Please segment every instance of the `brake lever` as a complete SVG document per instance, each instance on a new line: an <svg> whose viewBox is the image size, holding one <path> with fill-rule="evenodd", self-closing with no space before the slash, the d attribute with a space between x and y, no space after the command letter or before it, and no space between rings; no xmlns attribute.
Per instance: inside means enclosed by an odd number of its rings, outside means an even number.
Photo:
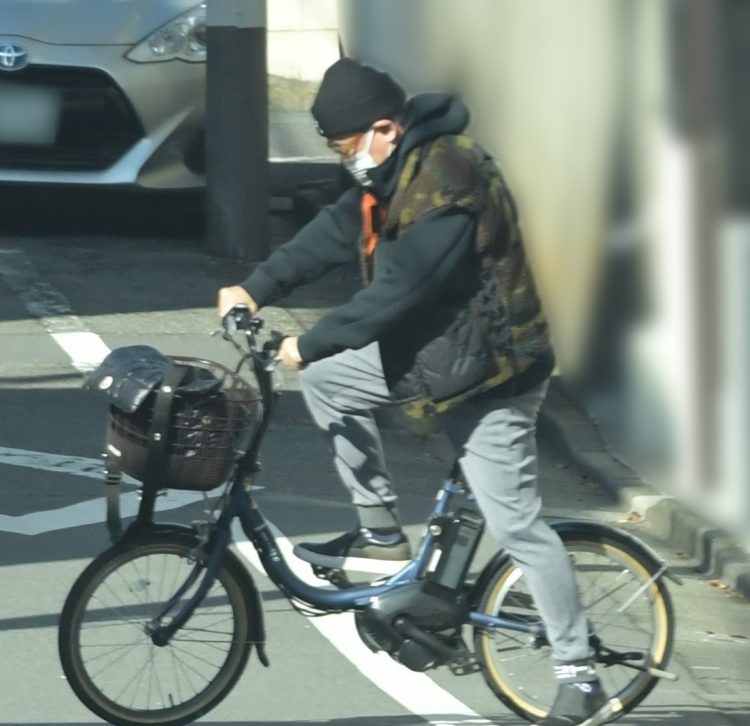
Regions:
<svg viewBox="0 0 750 726"><path fill-rule="evenodd" d="M241 329L246 330L251 327L246 323L250 318L248 305L244 304L237 304L230 309L222 318L223 339L229 340Z"/></svg>
<svg viewBox="0 0 750 726"><path fill-rule="evenodd" d="M236 321L230 312L225 317L222 322L222 331L224 340L232 340L234 335L237 333L237 325Z"/></svg>
<svg viewBox="0 0 750 726"><path fill-rule="evenodd" d="M267 357L267 361L264 367L266 371L270 372L274 370L278 367L279 359L277 355L283 340L288 336L276 330L270 330L270 339L265 342L263 346L263 352Z"/></svg>

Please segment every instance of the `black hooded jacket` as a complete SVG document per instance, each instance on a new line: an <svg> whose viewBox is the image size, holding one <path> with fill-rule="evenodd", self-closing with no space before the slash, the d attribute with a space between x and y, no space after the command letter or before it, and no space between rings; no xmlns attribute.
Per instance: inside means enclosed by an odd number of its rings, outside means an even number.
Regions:
<svg viewBox="0 0 750 726"><path fill-rule="evenodd" d="M489 380L492 388L503 383L508 392L519 393L549 376L553 362L544 324L544 346L535 345L534 359L517 369L504 363L499 376L498 346L493 344L476 302L486 278L477 238L481 216L486 211L489 182L475 170L487 165L489 159L463 133L470 115L462 102L448 95L425 94L412 98L406 106L405 132L394 153L384 163L369 172L375 194L389 211L373 260L372 280L347 302L325 315L298 340L302 361L311 362L378 340L387 381L396 398L438 403L476 390ZM308 225L256 269L242 284L260 307L272 303L295 287L318 277L334 266L356 260L360 254L362 219L360 208L361 188L352 188L335 203L324 208ZM420 182L436 202L413 207L413 200L404 200L405 188ZM434 172L430 152L448 147L447 162ZM451 174L450 155L458 157L471 143L471 162L462 161ZM499 311L504 334L510 335L506 311ZM473 180L460 183L466 165L472 166ZM490 308L504 307L497 294L492 290Z"/></svg>

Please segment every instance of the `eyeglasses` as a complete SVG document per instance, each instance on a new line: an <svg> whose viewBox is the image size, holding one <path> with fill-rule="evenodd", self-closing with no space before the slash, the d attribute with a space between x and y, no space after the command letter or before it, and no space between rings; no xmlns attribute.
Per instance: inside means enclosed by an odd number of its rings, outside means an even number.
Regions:
<svg viewBox="0 0 750 726"><path fill-rule="evenodd" d="M351 156L356 152L364 133L361 133L339 139L326 138L326 145L329 149L342 156L347 157Z"/></svg>
<svg viewBox="0 0 750 726"><path fill-rule="evenodd" d="M371 129L365 129L364 131L344 137L336 139L332 138L326 138L326 144L329 149L346 158L353 156L357 151L361 143L362 139ZM376 133L385 129L382 125L375 127L371 127ZM318 126L318 133L322 136L326 136Z"/></svg>

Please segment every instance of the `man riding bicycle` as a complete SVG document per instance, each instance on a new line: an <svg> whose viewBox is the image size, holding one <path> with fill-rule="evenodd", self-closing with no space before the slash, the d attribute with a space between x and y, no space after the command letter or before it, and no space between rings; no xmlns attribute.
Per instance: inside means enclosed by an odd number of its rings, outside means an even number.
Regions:
<svg viewBox="0 0 750 726"><path fill-rule="evenodd" d="M375 408L402 404L414 416L438 415L457 452L461 467L491 532L522 568L544 621L554 654L559 690L550 714L539 723L549 726L602 724L610 707L590 658L587 619L579 600L573 570L560 539L543 520L537 484L536 420L554 363L548 330L525 254L516 208L506 183L489 155L464 132L470 116L461 100L442 94L420 94L407 101L404 90L387 74L344 57L327 70L311 110L320 130L357 183L252 272L243 283L219 290L219 314L224 315L236 304L247 304L253 312L340 264L359 258L365 286L347 302L323 316L307 333L284 340L278 355L285 364L299 368L302 391L313 418L330 440L339 476L349 490L358 515L357 528L328 542L298 544L294 553L311 564L334 568L355 565L354 558L408 561L411 550L398 518L397 503L372 413Z"/></svg>

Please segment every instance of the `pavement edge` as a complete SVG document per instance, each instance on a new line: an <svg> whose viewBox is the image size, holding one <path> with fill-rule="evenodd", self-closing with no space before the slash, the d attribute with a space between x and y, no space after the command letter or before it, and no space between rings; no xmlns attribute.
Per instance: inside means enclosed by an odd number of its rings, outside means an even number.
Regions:
<svg viewBox="0 0 750 726"><path fill-rule="evenodd" d="M566 392L564 382L558 377L553 377L547 397L539 416L538 427L559 445L588 478L599 483L623 510L643 518L657 536L678 548L695 563L693 567L699 573L718 578L728 586L750 600L750 554L728 533L702 517L683 502L658 490L641 480L638 475L611 452L596 424Z"/></svg>

